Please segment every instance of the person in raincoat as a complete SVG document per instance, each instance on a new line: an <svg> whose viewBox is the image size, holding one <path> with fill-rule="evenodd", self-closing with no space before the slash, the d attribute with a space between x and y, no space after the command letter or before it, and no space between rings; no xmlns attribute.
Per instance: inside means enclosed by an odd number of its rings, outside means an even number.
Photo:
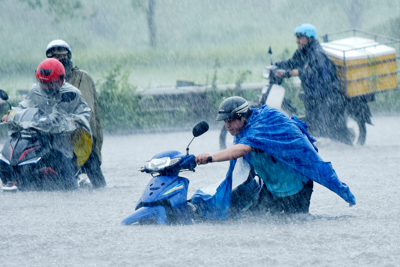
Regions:
<svg viewBox="0 0 400 267"><path fill-rule="evenodd" d="M227 129L235 138L234 145L224 150L211 155L207 153L201 153L195 158L198 165L213 162L231 161L229 170L225 179L218 188L215 196L207 196L199 192L192 197L192 203L197 204L200 208L202 216L212 218L225 219L229 210L225 207L230 205L225 196L231 194L230 186L236 159L243 157L255 170L265 184L260 196L260 205L272 213L278 212L293 213L308 213L313 189L313 181L321 184L336 193L352 206L356 204L355 198L347 185L340 181L331 164L322 160L317 153L317 148L312 144L316 140L310 136L306 130L306 124L294 117L290 118L281 112L265 105L257 109L250 109L247 101L240 97L229 97L220 104L217 120L224 121Z"/></svg>
<svg viewBox="0 0 400 267"><path fill-rule="evenodd" d="M298 48L290 59L275 63L278 68L290 70L290 76L299 76L305 93L301 97L305 106L306 115L305 122L310 126L311 134L325 136L337 140L350 145L352 144L352 136L347 127L344 114L345 108L345 99L341 91L341 87L340 82L336 74L336 69L334 64L326 55L317 38L317 30L313 25L305 23L299 26L295 29L295 35L297 39Z"/></svg>
<svg viewBox="0 0 400 267"><path fill-rule="evenodd" d="M91 115L90 125L92 132L92 137L93 141L92 152L89 158L84 165L84 169L94 187L102 187L106 186L106 182L100 166L102 161L101 151L103 142L103 134L101 120L100 109L95 87L93 80L87 72L79 69L78 67L74 66L71 60L72 54L70 47L64 40L54 40L49 43L46 49L46 56L49 58L54 58L59 60L64 65L66 73L66 81L80 90L82 94L92 111L92 117Z"/></svg>
<svg viewBox="0 0 400 267"><path fill-rule="evenodd" d="M79 128L83 128L90 136L90 124L91 110L86 102L77 88L65 82L65 70L62 64L56 59L47 59L40 63L36 71L37 82L31 88L29 92L23 101L19 103L19 109L36 108L45 114L37 126L42 132L49 133L52 137L52 147L53 149L51 162L48 162L50 166L64 177L65 182L60 189L70 190L79 188L75 176L75 167L73 137L74 132ZM20 130L19 126L13 122L13 117L8 114L3 116L2 121L9 122L9 131L11 134Z"/></svg>

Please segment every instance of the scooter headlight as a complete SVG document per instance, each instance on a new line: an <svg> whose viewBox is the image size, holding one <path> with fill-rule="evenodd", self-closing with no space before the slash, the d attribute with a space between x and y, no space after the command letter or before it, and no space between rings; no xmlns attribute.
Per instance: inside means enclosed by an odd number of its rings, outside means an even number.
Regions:
<svg viewBox="0 0 400 267"><path fill-rule="evenodd" d="M264 69L262 72L262 77L266 79L270 79L269 78L272 70L273 71L277 69L277 66L275 65L270 65L265 68Z"/></svg>
<svg viewBox="0 0 400 267"><path fill-rule="evenodd" d="M270 69L265 68L262 72L262 77L265 79L269 79L270 73Z"/></svg>
<svg viewBox="0 0 400 267"><path fill-rule="evenodd" d="M180 161L182 159L180 158L175 158L171 159L170 157L165 157L161 158L153 159L145 164L145 168L151 171L159 171L163 169L174 165Z"/></svg>

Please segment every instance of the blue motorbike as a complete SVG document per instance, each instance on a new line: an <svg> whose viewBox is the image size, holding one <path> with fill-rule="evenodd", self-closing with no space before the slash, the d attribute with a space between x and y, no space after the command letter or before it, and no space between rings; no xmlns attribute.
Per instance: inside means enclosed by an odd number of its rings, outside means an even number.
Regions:
<svg viewBox="0 0 400 267"><path fill-rule="evenodd" d="M140 171L151 174L153 177L146 187L144 192L136 206L135 211L129 216L122 221L122 225L139 224L181 224L185 225L208 219L202 217L199 208L187 199L189 180L178 175L182 171L195 171L196 164L194 155L189 155L189 146L193 139L208 131L209 127L207 123L203 121L197 124L192 130L193 138L186 149L186 154L176 151L167 151L157 154L140 169ZM263 183L261 179L249 168L241 168L232 184L230 211L229 218L234 217L250 207L252 203L256 203ZM204 191L211 191L218 187L218 182L213 188L207 187Z"/></svg>

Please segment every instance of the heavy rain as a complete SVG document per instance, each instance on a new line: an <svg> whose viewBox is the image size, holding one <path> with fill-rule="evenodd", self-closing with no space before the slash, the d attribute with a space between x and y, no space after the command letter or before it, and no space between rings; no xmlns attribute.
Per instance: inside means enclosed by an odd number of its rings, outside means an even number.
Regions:
<svg viewBox="0 0 400 267"><path fill-rule="evenodd" d="M2 186L0 190L0 236L1 266L340 266L398 266L400 261L400 234L398 230L400 200L398 196L400 176L400 88L398 84L400 51L400 1L356 0L221 0L217 1L127 0L116 1L96 0L0 0L0 108L2 119L0 130L0 175ZM231 98L238 102L231 114L224 109ZM260 117L265 116L256 128L251 128Z"/></svg>

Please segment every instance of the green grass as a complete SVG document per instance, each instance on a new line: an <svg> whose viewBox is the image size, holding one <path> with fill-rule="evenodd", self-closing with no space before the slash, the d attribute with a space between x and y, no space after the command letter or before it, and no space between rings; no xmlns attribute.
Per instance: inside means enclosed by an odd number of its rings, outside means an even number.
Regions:
<svg viewBox="0 0 400 267"><path fill-rule="evenodd" d="M218 58L221 63L220 83L226 82L233 73L244 70L251 70L253 74L248 81L260 81L259 71L269 63L268 49L271 45L276 58L291 55L296 48L293 31L296 26L304 22L314 23L321 34L350 28L347 11L349 3L345 0L331 1L311 0L300 2L293 0L272 1L260 0L235 0L203 1L193 0L177 1L169 0L157 1L155 15L158 46L154 49L149 47L146 14L142 9L134 9L131 0L123 0L115 2L104 0L81 0L82 8L78 13L87 19L69 19L54 13L49 13L46 5L41 9L31 9L25 2L12 0L2 0L0 12L0 39L4 40L0 54L0 88L11 89L30 86L33 72L40 61L44 59L44 49L50 41L57 38L63 38L72 46L74 63L94 76L95 80L99 79L117 65L132 70L130 80L134 85L145 88L151 85L172 85L176 79L192 80L203 84L212 71L214 61ZM375 29L380 31L384 28L390 35L396 32L394 20L398 17L399 2L371 0L360 1L363 13L362 22L362 29L367 30Z"/></svg>

